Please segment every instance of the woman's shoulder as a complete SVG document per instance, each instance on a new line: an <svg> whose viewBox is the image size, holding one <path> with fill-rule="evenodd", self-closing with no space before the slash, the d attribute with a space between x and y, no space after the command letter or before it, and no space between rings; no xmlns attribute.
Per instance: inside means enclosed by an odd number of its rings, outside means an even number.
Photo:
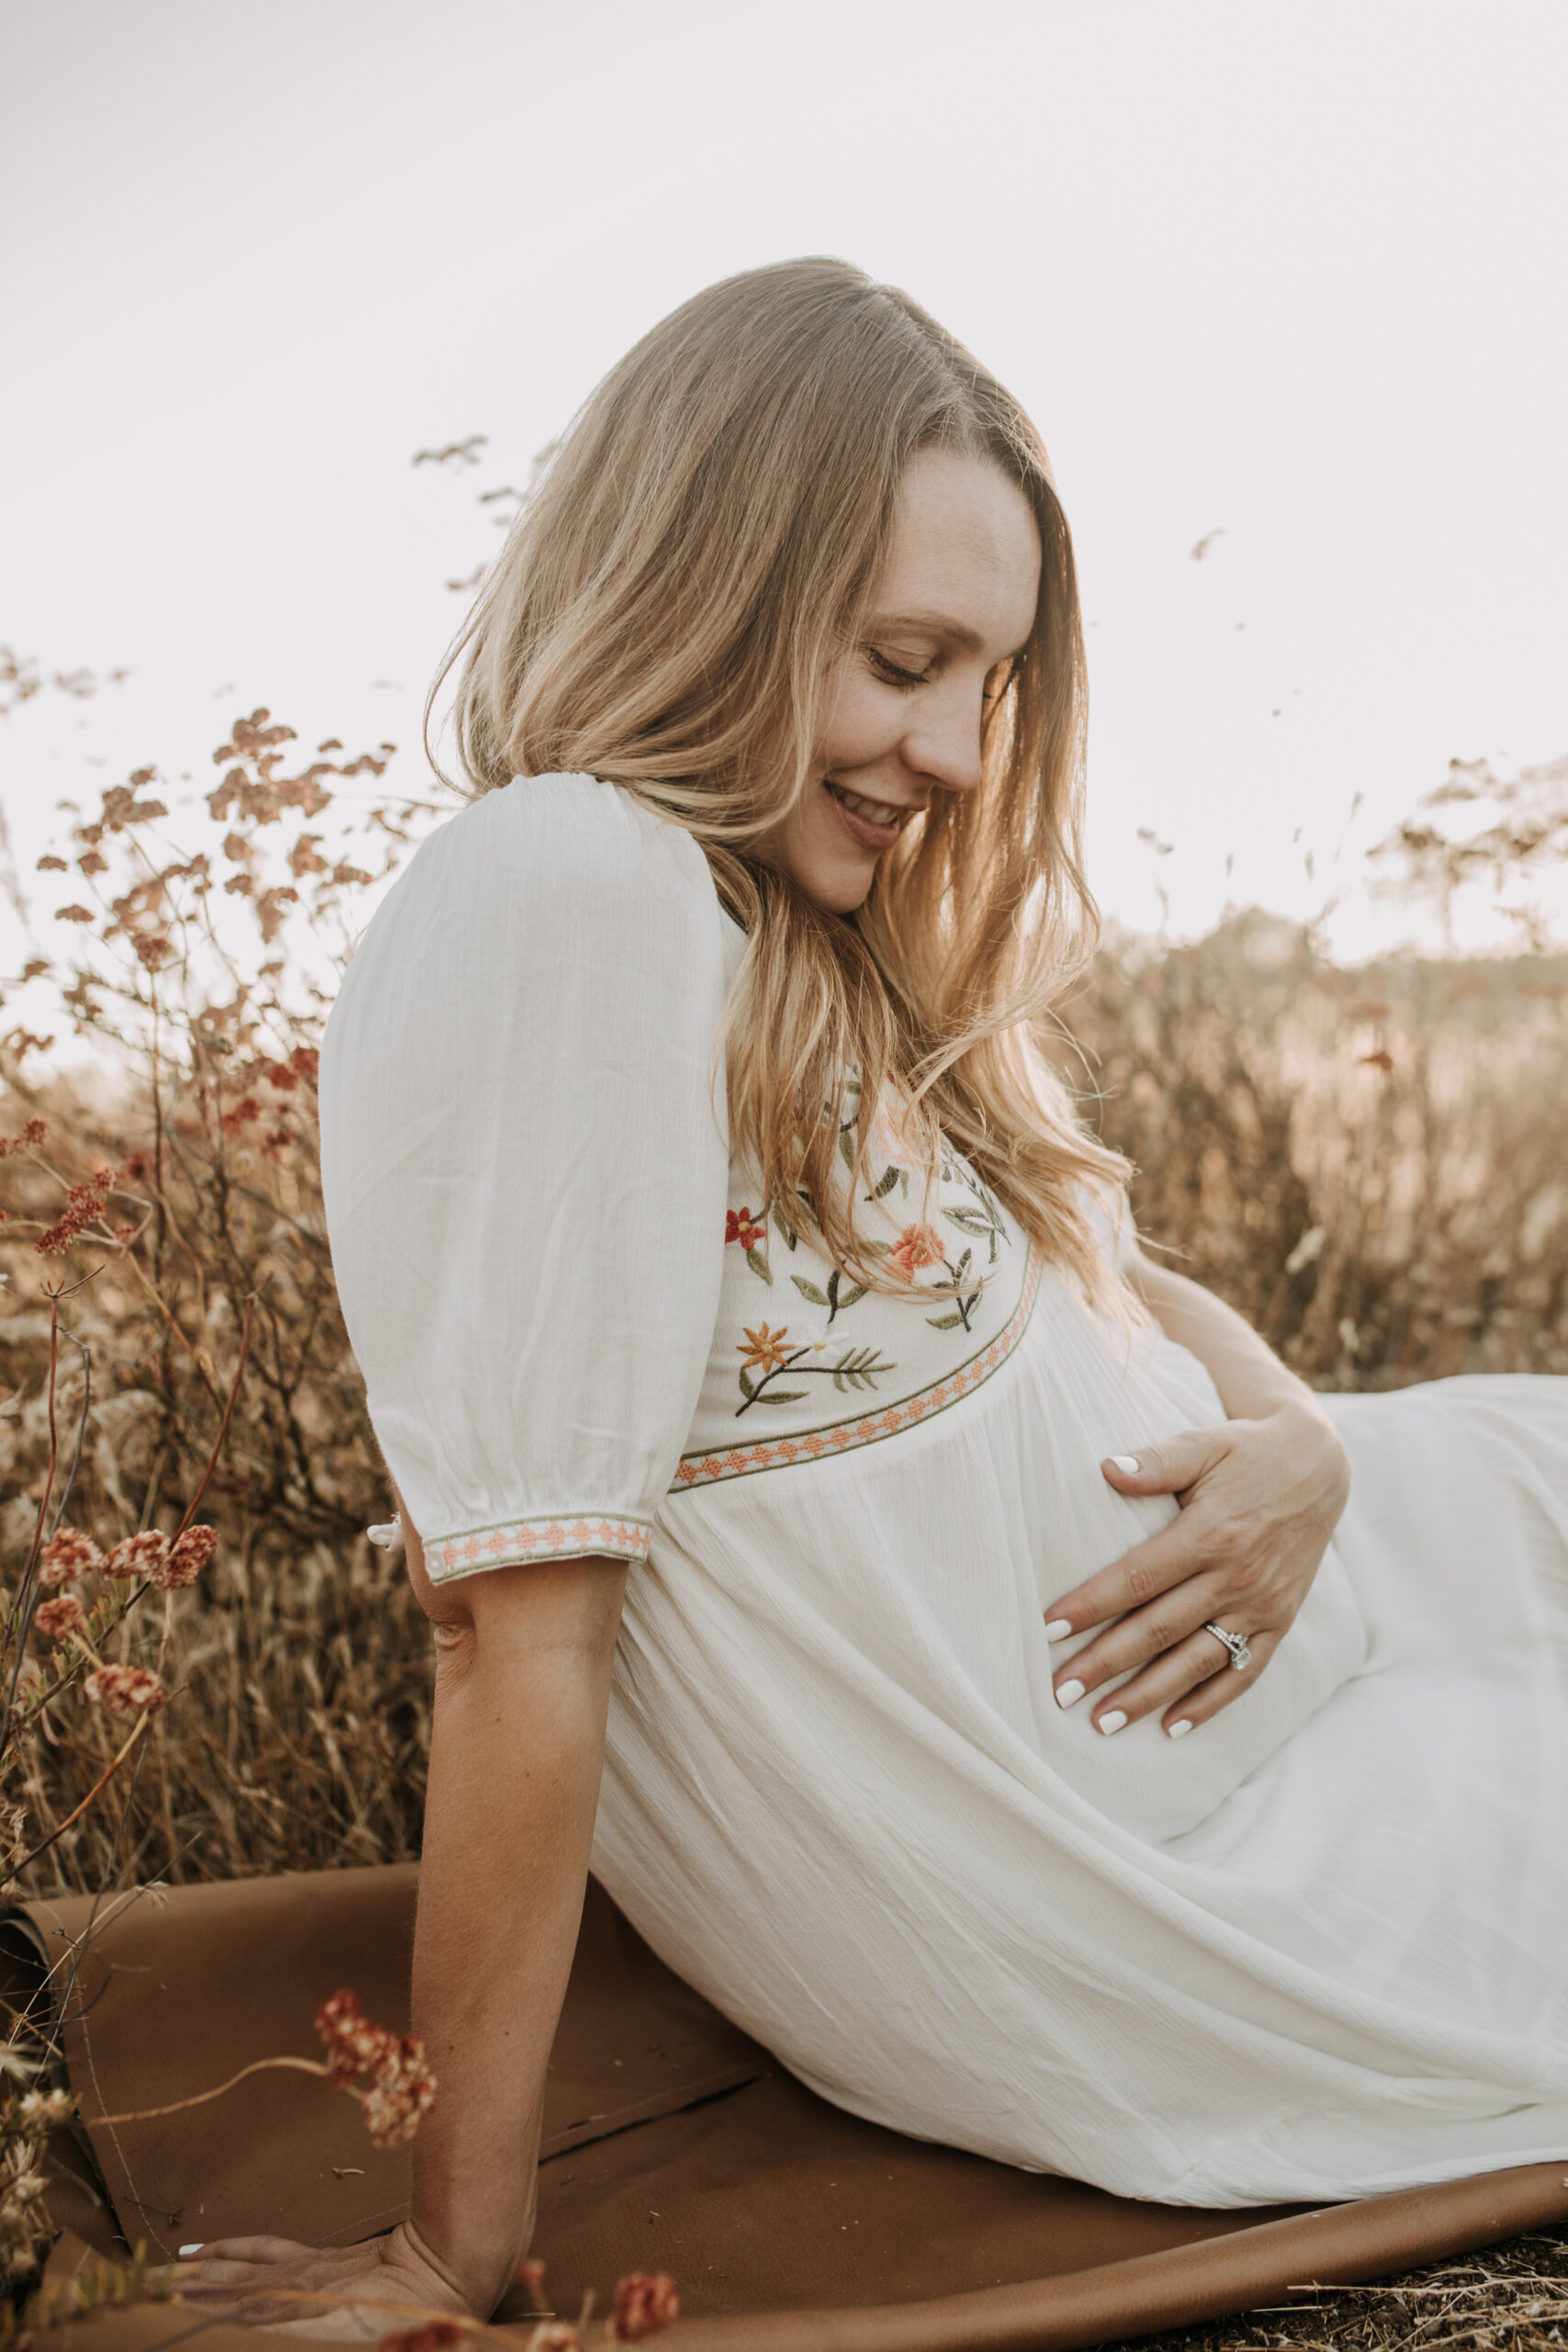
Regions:
<svg viewBox="0 0 1568 2352"><path fill-rule="evenodd" d="M691 948L708 939L723 949L726 924L706 858L689 831L642 805L624 788L588 775L565 773L521 777L479 796L426 837L390 891L367 936L395 929L486 937L502 925L511 936L570 937L577 946L599 934L625 944L628 936L683 938Z"/></svg>

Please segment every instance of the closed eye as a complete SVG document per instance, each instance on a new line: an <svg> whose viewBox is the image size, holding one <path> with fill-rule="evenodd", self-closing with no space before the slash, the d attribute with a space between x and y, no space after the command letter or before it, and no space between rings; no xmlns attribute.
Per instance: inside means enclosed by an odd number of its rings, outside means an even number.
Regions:
<svg viewBox="0 0 1568 2352"><path fill-rule="evenodd" d="M886 682L906 690L929 683L929 672L913 671L897 664L875 647L867 647L867 657L877 675Z"/></svg>

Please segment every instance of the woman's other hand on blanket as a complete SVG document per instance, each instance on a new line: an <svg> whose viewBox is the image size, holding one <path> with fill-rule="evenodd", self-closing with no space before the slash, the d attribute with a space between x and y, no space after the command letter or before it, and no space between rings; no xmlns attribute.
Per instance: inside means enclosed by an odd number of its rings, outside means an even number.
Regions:
<svg viewBox="0 0 1568 2352"><path fill-rule="evenodd" d="M1051 1605L1046 1613L1052 1638L1063 1640L1099 1625L1106 1629L1059 1667L1053 1679L1058 1705L1070 1706L1103 1692L1089 1713L1097 1729L1108 1735L1159 1710L1167 1735L1179 1738L1252 1688L1267 1667L1305 1599L1348 1495L1345 1450L1324 1413L1310 1402L1292 1400L1262 1417L1192 1430L1102 1464L1106 1480L1129 1497L1173 1493L1182 1508L1171 1523ZM1246 1639L1251 1658L1239 1671L1206 1625L1211 1622ZM1129 1675L1113 1691L1103 1686Z"/></svg>
<svg viewBox="0 0 1568 2352"><path fill-rule="evenodd" d="M235 2237L201 2245L180 2293L215 2319L223 2318L321 2340L378 2343L389 2333L408 2333L438 2315L489 2316L478 2310L406 2222L381 2237L346 2247L321 2248L274 2236Z"/></svg>

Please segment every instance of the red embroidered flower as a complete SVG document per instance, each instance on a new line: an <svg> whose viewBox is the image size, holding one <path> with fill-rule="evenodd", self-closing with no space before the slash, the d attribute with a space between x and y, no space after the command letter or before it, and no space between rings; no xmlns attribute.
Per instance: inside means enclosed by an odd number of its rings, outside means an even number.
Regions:
<svg viewBox="0 0 1568 2352"><path fill-rule="evenodd" d="M904 1229L889 1253L889 1262L906 1281L912 1282L919 1270L942 1263L944 1252L941 1238L930 1225L913 1224Z"/></svg>
<svg viewBox="0 0 1568 2352"><path fill-rule="evenodd" d="M727 1210L726 1243L739 1242L743 1250L749 1254L765 1239L766 1227L763 1221L753 1219L749 1206L743 1206L739 1210Z"/></svg>

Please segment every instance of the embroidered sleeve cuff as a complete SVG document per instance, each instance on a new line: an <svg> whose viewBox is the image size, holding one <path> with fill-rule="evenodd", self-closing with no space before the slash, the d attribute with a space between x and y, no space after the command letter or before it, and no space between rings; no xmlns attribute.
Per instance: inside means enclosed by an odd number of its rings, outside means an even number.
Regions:
<svg viewBox="0 0 1568 2352"><path fill-rule="evenodd" d="M438 1584L485 1569L536 1561L603 1555L638 1564L648 1557L651 1538L651 1521L616 1514L585 1513L581 1515L542 1516L513 1520L470 1531L425 1539L424 1564L433 1583Z"/></svg>

